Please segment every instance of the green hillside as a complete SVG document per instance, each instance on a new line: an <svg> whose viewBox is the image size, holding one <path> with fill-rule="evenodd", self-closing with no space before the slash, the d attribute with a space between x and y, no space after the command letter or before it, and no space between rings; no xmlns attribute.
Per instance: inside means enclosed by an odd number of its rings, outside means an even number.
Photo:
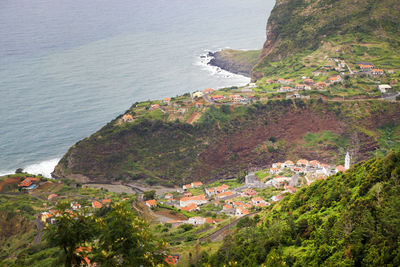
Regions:
<svg viewBox="0 0 400 267"><path fill-rule="evenodd" d="M266 212L262 216L260 220L248 220L233 236L226 238L220 249L213 255L203 260L204 265L207 261L212 266L222 266L229 263L236 262L237 266L307 266L400 266L400 152L390 154L384 158L373 159L356 165L344 174L340 173L301 189L294 195L287 196L284 200L274 205Z"/></svg>
<svg viewBox="0 0 400 267"><path fill-rule="evenodd" d="M120 117L113 121L90 137L83 140L74 145L61 160L55 171L56 177L66 177L79 180L83 182L94 181L105 182L138 180L150 184L179 185L193 180L211 181L220 178L236 177L236 173L254 166L261 167L289 157L295 158L312 157L334 164L342 164L346 149L354 150L355 160L367 159L376 150L386 151L391 148L386 141L390 137L394 145L398 143L400 117L399 103L379 101L353 101L345 102L296 99L298 100L277 100L254 104L231 107L227 105L217 106L211 105L195 111L200 116L196 123L191 124L169 120L173 113L165 112L160 119L149 119L146 109L140 116L142 106L134 105L127 113L136 115L132 122L122 123Z"/></svg>
<svg viewBox="0 0 400 267"><path fill-rule="evenodd" d="M339 56L343 45L366 45L380 43L378 50L385 46L391 52L387 61L387 56L381 58L383 63L390 63L394 57L398 68L399 58L398 49L400 45L400 24L399 20L400 14L400 3L395 0L386 0L380 1L368 0L364 1L346 0L278 0L269 18L267 26L267 40L265 44L259 62L253 70L253 79L259 79L269 75L271 62L278 62L283 59L303 53L311 54L313 51L320 50L327 54L337 51ZM327 43L333 44L334 50L328 49Z"/></svg>

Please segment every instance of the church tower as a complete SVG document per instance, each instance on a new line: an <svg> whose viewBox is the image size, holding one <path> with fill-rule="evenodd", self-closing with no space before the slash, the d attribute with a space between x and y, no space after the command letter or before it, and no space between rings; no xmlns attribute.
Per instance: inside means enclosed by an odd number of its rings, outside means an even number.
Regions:
<svg viewBox="0 0 400 267"><path fill-rule="evenodd" d="M344 166L347 171L350 167L351 159L351 158L349 154L349 152L347 152L345 158L345 166Z"/></svg>

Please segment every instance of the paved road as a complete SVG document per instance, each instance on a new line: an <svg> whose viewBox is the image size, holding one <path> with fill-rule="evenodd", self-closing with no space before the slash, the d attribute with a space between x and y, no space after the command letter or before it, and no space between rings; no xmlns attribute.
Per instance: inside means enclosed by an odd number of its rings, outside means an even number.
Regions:
<svg viewBox="0 0 400 267"><path fill-rule="evenodd" d="M225 235L224 234L225 232L229 230L234 226L240 221L240 219L254 215L258 213L259 212L254 212L256 213L251 213L249 214L236 219L236 220L221 228L207 236L198 239L199 242L205 242L208 240L215 241L222 240Z"/></svg>
<svg viewBox="0 0 400 267"><path fill-rule="evenodd" d="M35 215L36 219L34 221L35 224L37 228L38 233L37 234L34 239L33 244L33 245L37 245L41 240L42 239L44 226L39 216L41 215L39 214Z"/></svg>

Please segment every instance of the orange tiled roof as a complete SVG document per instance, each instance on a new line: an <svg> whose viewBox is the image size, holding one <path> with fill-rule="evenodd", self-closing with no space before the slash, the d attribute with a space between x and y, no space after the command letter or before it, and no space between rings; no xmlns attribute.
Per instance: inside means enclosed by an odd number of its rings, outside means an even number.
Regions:
<svg viewBox="0 0 400 267"><path fill-rule="evenodd" d="M92 204L93 207L96 208L102 208L103 205L99 202L97 201L93 201Z"/></svg>
<svg viewBox="0 0 400 267"><path fill-rule="evenodd" d="M156 200L152 199L153 200L147 200L146 203L147 204L151 206L156 206L157 204Z"/></svg>
<svg viewBox="0 0 400 267"><path fill-rule="evenodd" d="M187 201L191 201L202 200L206 200L205 196L203 195L196 195L198 196L186 197L182 198L180 201L186 202Z"/></svg>
<svg viewBox="0 0 400 267"><path fill-rule="evenodd" d="M232 209L233 208L232 205L229 205L227 204L223 206L223 209L227 210L228 209Z"/></svg>
<svg viewBox="0 0 400 267"><path fill-rule="evenodd" d="M51 194L48 196L48 200L49 200L58 196L57 194Z"/></svg>
<svg viewBox="0 0 400 267"><path fill-rule="evenodd" d="M217 194L217 198L218 196L219 198L233 195L233 193L229 191L228 191L226 192L225 192Z"/></svg>
<svg viewBox="0 0 400 267"><path fill-rule="evenodd" d="M180 209L185 211L189 211L196 210L198 206L196 205L198 204L192 203L185 207L181 207Z"/></svg>
<svg viewBox="0 0 400 267"><path fill-rule="evenodd" d="M110 203L111 203L111 199L103 199L102 202L103 204Z"/></svg>

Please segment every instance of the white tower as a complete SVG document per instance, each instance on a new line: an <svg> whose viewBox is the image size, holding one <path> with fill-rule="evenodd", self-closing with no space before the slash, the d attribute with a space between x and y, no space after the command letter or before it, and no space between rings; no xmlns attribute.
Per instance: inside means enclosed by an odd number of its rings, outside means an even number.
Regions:
<svg viewBox="0 0 400 267"><path fill-rule="evenodd" d="M347 152L345 158L345 166L344 166L347 171L350 167L351 158L349 154L349 152Z"/></svg>

